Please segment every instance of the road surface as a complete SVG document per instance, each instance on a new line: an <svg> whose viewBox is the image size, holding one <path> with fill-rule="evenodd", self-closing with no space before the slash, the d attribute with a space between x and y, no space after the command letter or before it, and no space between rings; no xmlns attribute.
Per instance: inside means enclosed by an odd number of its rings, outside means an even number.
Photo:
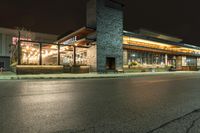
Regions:
<svg viewBox="0 0 200 133"><path fill-rule="evenodd" d="M133 78L111 79L98 79L76 80L24 80L0 81L0 133L43 133L47 132L60 133L126 133L196 133L200 132L200 73L196 74L180 74L149 76L142 76Z"/></svg>

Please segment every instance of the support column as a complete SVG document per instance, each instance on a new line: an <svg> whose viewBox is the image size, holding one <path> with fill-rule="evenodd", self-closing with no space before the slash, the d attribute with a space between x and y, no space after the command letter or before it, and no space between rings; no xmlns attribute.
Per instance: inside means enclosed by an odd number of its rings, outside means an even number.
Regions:
<svg viewBox="0 0 200 133"><path fill-rule="evenodd" d="M18 40L17 50L18 54L18 65L21 65L21 49L20 44L21 46L21 42L22 41Z"/></svg>
<svg viewBox="0 0 200 133"><path fill-rule="evenodd" d="M60 65L60 45L58 43L58 65Z"/></svg>
<svg viewBox="0 0 200 133"><path fill-rule="evenodd" d="M168 56L169 55L165 54L165 65L168 65Z"/></svg>
<svg viewBox="0 0 200 133"><path fill-rule="evenodd" d="M75 67L76 65L76 46L73 46L74 50L72 51L74 52L73 55L74 59L73 57L73 63Z"/></svg>
<svg viewBox="0 0 200 133"><path fill-rule="evenodd" d="M39 54L40 54L39 59L39 65L42 65L42 44L40 42L39 47L39 51L40 49Z"/></svg>

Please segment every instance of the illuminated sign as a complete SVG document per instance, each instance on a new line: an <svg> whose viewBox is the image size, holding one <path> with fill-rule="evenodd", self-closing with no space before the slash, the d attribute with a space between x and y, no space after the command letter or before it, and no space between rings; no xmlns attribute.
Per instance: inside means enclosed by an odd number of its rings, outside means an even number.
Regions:
<svg viewBox="0 0 200 133"><path fill-rule="evenodd" d="M77 36L75 36L63 42L64 45L68 45L76 42L77 40Z"/></svg>
<svg viewBox="0 0 200 133"><path fill-rule="evenodd" d="M12 43L13 45L17 45L18 41L18 37L13 37L12 39ZM20 38L20 40L24 40L31 41L31 39L29 38Z"/></svg>

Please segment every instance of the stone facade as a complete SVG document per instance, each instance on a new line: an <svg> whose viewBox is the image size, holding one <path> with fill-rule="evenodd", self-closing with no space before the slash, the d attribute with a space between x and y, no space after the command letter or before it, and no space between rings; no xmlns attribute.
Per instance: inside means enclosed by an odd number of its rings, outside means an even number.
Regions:
<svg viewBox="0 0 200 133"><path fill-rule="evenodd" d="M106 71L106 59L109 58L114 58L115 60L115 69L123 69L123 44L122 46L123 40L123 12L122 10L113 8L110 6L106 6L106 4L108 0L89 0L88 2L97 4L94 6L91 5L86 8L92 7L93 9L96 8L96 15L88 16L86 17L93 21L87 21L87 25L91 25L90 22L94 25L94 21L97 21L96 22L96 31L97 36L96 40L97 48L97 71L99 72ZM111 5L112 3L109 2L109 5ZM118 4L119 3L114 3L114 4ZM91 14L89 13L87 12L87 14Z"/></svg>

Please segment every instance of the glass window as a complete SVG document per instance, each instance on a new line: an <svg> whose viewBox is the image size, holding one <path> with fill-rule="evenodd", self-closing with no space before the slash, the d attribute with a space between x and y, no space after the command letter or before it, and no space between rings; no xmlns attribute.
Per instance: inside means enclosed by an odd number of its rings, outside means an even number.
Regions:
<svg viewBox="0 0 200 133"><path fill-rule="evenodd" d="M58 65L58 47L57 45L47 44L43 44L42 47L42 65Z"/></svg>
<svg viewBox="0 0 200 133"><path fill-rule="evenodd" d="M197 58L193 57L187 57L187 61L186 61L188 66L197 66Z"/></svg>
<svg viewBox="0 0 200 133"><path fill-rule="evenodd" d="M63 46L65 45L61 46L60 47L60 64L63 65L73 65L73 47L67 46Z"/></svg>
<svg viewBox="0 0 200 133"><path fill-rule="evenodd" d="M165 61L165 55L160 53L149 52L141 51L132 50L128 50L128 62L134 62L136 64L144 65L151 64L164 65Z"/></svg>
<svg viewBox="0 0 200 133"><path fill-rule="evenodd" d="M76 57L76 63L79 65L87 65L88 64L87 61L87 49L85 48L81 48L77 47L77 48L76 52L77 50Z"/></svg>
<svg viewBox="0 0 200 133"><path fill-rule="evenodd" d="M60 49L60 61L62 65L73 65L74 63L74 54L73 49L74 51L73 47L69 46L61 46ZM87 48L84 48L76 47L76 64L79 65L87 65L88 63L88 61Z"/></svg>
<svg viewBox="0 0 200 133"><path fill-rule="evenodd" d="M26 42L22 42L21 45L21 64L24 65L38 65L39 63L39 44L37 43Z"/></svg>

